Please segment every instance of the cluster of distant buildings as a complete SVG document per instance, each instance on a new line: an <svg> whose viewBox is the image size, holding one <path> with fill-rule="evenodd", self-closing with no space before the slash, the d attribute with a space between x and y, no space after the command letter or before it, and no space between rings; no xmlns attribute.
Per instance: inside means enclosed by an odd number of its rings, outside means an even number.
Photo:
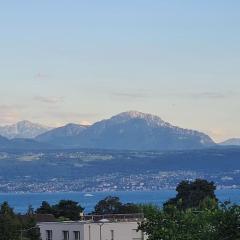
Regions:
<svg viewBox="0 0 240 240"><path fill-rule="evenodd" d="M70 179L56 178L45 180L37 180L27 176L20 179L8 180L10 179L0 179L0 192L56 192L60 191L67 192L97 192L102 191L106 192L117 191L154 191L164 189L175 189L176 185L184 179L193 180L197 178L207 179L210 181L214 181L219 188L240 188L239 172L224 172L212 174L204 173L198 173L191 171L170 171L166 172L141 174L135 174L127 175L116 173L107 174L100 176L97 175L93 177L89 178Z"/></svg>

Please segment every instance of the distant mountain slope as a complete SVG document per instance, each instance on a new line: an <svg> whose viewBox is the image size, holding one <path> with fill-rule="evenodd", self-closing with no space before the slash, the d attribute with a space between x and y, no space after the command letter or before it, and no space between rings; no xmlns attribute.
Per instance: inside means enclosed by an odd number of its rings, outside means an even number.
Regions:
<svg viewBox="0 0 240 240"><path fill-rule="evenodd" d="M53 147L50 145L45 143L41 143L34 140L33 139L15 138L10 140L10 144L8 146L9 149L18 150L16 149L31 150L39 150L46 149L50 149Z"/></svg>
<svg viewBox="0 0 240 240"><path fill-rule="evenodd" d="M62 127L56 128L42 134L36 137L36 140L40 142L47 142L51 143L55 145L69 145L69 141L70 143L74 137L79 135L81 133L88 128L88 126L75 124L71 123L72 124L68 124Z"/></svg>
<svg viewBox="0 0 240 240"><path fill-rule="evenodd" d="M142 113L135 111L130 111L119 114L109 119L98 122L87 128L76 137L72 143L75 146L84 148L107 149L118 149L141 150L168 150L191 149L195 149L213 146L215 144L210 137L203 133L196 131L181 128L173 126L157 116Z"/></svg>
<svg viewBox="0 0 240 240"><path fill-rule="evenodd" d="M16 148L21 145L21 147L48 147L49 145L57 147L72 148L110 149L123 150L157 150L161 151L172 150L178 150L197 149L214 146L215 144L211 138L205 134L197 131L185 129L171 125L170 123L163 121L160 117L135 111L121 113L109 119L100 121L90 126L86 126L74 124L68 124L62 127L50 130L46 127L26 121L20 122L14 125L4 127L0 127L0 135L13 140L13 141L7 143L11 147L15 146ZM34 138L35 141L29 142L22 138ZM20 140L14 140L15 138L22 139ZM7 139L2 139L2 141L9 140Z"/></svg>
<svg viewBox="0 0 240 240"><path fill-rule="evenodd" d="M32 139L23 139L19 138L13 139L10 140L4 137L0 136L0 151L3 150L35 150L46 149L50 149L51 147L52 146L44 143L40 143Z"/></svg>
<svg viewBox="0 0 240 240"><path fill-rule="evenodd" d="M7 146L8 143L9 145L9 140L7 138L0 136L0 149L2 145L2 147Z"/></svg>
<svg viewBox="0 0 240 240"><path fill-rule="evenodd" d="M24 120L15 124L6 126L0 127L0 135L9 139L18 138L34 138L39 135L51 129L50 127L43 126L39 124L29 122L29 121Z"/></svg>
<svg viewBox="0 0 240 240"><path fill-rule="evenodd" d="M219 144L225 146L231 146L229 145L236 146L240 146L240 138L231 138L233 139L229 139Z"/></svg>

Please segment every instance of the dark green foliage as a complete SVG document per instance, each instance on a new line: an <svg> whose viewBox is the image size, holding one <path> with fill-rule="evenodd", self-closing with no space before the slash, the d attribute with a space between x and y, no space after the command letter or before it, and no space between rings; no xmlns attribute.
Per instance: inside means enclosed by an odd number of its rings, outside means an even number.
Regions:
<svg viewBox="0 0 240 240"><path fill-rule="evenodd" d="M40 233L38 228L36 228L36 221L34 217L34 215L27 215L25 219L21 221L21 227L23 239L30 240L39 240L40 238Z"/></svg>
<svg viewBox="0 0 240 240"><path fill-rule="evenodd" d="M157 206L152 204L140 204L136 205L138 208L138 213L143 213L144 215L144 217L148 218L148 216L150 216L159 211L161 209Z"/></svg>
<svg viewBox="0 0 240 240"><path fill-rule="evenodd" d="M0 211L0 240L20 240L22 235L22 239L27 240L39 240L40 238L39 230L36 227L36 222L32 214L33 209L29 208L28 214L23 218L23 217L14 213L13 209L9 206L7 202L5 202L1 204Z"/></svg>
<svg viewBox="0 0 240 240"><path fill-rule="evenodd" d="M43 200L42 204L36 211L37 214L54 214L54 210L53 208L48 202L44 201Z"/></svg>
<svg viewBox="0 0 240 240"><path fill-rule="evenodd" d="M13 210L6 201L2 203L1 206L0 211L0 215L6 216L10 216L12 217L14 216L14 212Z"/></svg>
<svg viewBox="0 0 240 240"><path fill-rule="evenodd" d="M80 218L80 213L83 212L84 208L81 207L77 202L70 200L60 200L58 204L54 205L50 205L48 202L44 201L43 200L42 204L36 211L37 214L53 214L56 218L64 220L79 220Z"/></svg>
<svg viewBox="0 0 240 240"><path fill-rule="evenodd" d="M177 188L177 196L164 204L164 208L154 210L147 216L147 220L140 224L139 229L143 230L148 236L150 240L228 240L236 240L240 239L240 207L227 203L219 205L214 192L216 188L212 182L208 182L205 180L198 179L193 182L184 181L179 184Z"/></svg>
<svg viewBox="0 0 240 240"><path fill-rule="evenodd" d="M117 197L116 197L109 196L104 199L100 201L96 204L94 214L104 215L105 214L117 214L121 213L122 203L121 203L119 198Z"/></svg>
<svg viewBox="0 0 240 240"><path fill-rule="evenodd" d="M122 204L120 208L120 213L123 214L131 214L140 213L140 209L138 205L131 203L125 203L127 204Z"/></svg>
<svg viewBox="0 0 240 240"><path fill-rule="evenodd" d="M20 238L20 229L21 227L19 219L15 215L12 208L10 208L7 202L5 202L1 205L0 212L0 240L19 240Z"/></svg>
<svg viewBox="0 0 240 240"><path fill-rule="evenodd" d="M143 213L145 217L154 213L159 209L157 206L150 204L142 204L126 203L122 203L118 197L115 197L109 196L104 199L99 201L96 205L93 214L97 214L101 215L108 214L132 214Z"/></svg>
<svg viewBox="0 0 240 240"><path fill-rule="evenodd" d="M70 200L61 200L59 203L53 206L52 206L55 217L60 218L58 217L62 217L71 220L79 220L80 218L80 213L83 212L84 208L81 207L77 202Z"/></svg>
<svg viewBox="0 0 240 240"><path fill-rule="evenodd" d="M240 239L240 206L235 205L231 205L228 201L220 206L220 209L216 212L215 217L215 223L217 227L217 239L222 240L220 239L224 239L224 235L228 240L235 240Z"/></svg>
<svg viewBox="0 0 240 240"><path fill-rule="evenodd" d="M198 211L194 209L180 210L175 206L171 205L167 206L165 209L159 210L152 214L148 216L147 220L140 224L139 229L143 230L149 237L149 240L228 240L236 240L240 239L240 206L232 206L223 204L219 207L217 206L213 209L203 209Z"/></svg>
<svg viewBox="0 0 240 240"><path fill-rule="evenodd" d="M176 206L180 209L197 208L198 208L203 201L207 198L211 199L217 202L218 201L216 197L214 192L216 189L216 187L213 182L209 182L205 180L200 179L196 179L194 182L184 181L183 181L178 185L176 189L177 193L176 197L171 199L167 202L163 206L172 205Z"/></svg>

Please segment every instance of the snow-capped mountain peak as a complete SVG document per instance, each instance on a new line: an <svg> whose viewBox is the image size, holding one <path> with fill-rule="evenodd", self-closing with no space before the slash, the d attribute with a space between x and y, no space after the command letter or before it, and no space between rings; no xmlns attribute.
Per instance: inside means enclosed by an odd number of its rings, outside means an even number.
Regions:
<svg viewBox="0 0 240 240"><path fill-rule="evenodd" d="M56 139L60 139L65 137L65 138L77 136L78 135L88 127L88 126L71 123L68 124L64 126L53 129L40 135L36 137L36 140L44 142L54 140L52 141L56 142Z"/></svg>
<svg viewBox="0 0 240 240"><path fill-rule="evenodd" d="M140 119L145 121L148 126L153 126L160 127L158 126L165 127L163 126L170 127L172 126L168 123L164 121L159 117L155 115L144 113L136 111L126 111L128 112L124 112L112 117L111 119L112 121L122 123L131 120L136 119Z"/></svg>
<svg viewBox="0 0 240 240"><path fill-rule="evenodd" d="M35 123L25 120L22 121L18 122L15 124L4 126L0 127L0 135L5 137L9 139L18 138L34 138L39 135L45 132L50 130L52 128Z"/></svg>

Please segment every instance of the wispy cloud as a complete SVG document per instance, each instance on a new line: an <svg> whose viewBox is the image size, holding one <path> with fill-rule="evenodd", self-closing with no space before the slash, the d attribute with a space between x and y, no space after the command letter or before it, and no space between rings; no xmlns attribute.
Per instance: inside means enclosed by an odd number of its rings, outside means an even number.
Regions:
<svg viewBox="0 0 240 240"><path fill-rule="evenodd" d="M14 123L18 121L20 119L19 110L20 109L23 107L19 105L0 105L0 124L3 125Z"/></svg>
<svg viewBox="0 0 240 240"><path fill-rule="evenodd" d="M64 97L59 96L61 97L52 96L48 97L42 96L35 96L34 99L36 101L49 104L55 104L60 103L64 101Z"/></svg>
<svg viewBox="0 0 240 240"><path fill-rule="evenodd" d="M210 136L217 142L221 142L229 138L231 138L231 134L230 136L229 134L226 130L222 129L212 129L210 130L207 129L203 130L203 131Z"/></svg>
<svg viewBox="0 0 240 240"><path fill-rule="evenodd" d="M232 98L239 95L237 92L229 91L222 92L214 91L208 91L190 92L186 92L182 91L184 92L171 92L163 94L159 94L159 96L167 98L170 97L182 98L199 99L207 99L211 100L218 99L223 99Z"/></svg>
<svg viewBox="0 0 240 240"><path fill-rule="evenodd" d="M48 78L50 76L44 73L39 72L33 76L35 77L34 78L38 80L43 80Z"/></svg>
<svg viewBox="0 0 240 240"><path fill-rule="evenodd" d="M54 111L56 112L51 111L51 112L47 113L51 116L58 119L77 119L82 120L80 119L86 120L84 119L94 118L98 116L98 114L96 113L86 113L70 112L71 111L66 112L60 111L62 112L58 111Z"/></svg>
<svg viewBox="0 0 240 240"><path fill-rule="evenodd" d="M95 122L95 120L99 118L99 114L95 113L91 113L83 112L82 113L67 111L68 112L60 111L50 111L46 113L51 122L53 126L60 126L64 125L68 123L74 123L86 125L90 125L91 123Z"/></svg>
<svg viewBox="0 0 240 240"><path fill-rule="evenodd" d="M216 99L221 99L230 97L234 96L234 94L229 92L221 93L223 92L198 92L200 93L195 93L189 94L190 97L197 98L201 98Z"/></svg>
<svg viewBox="0 0 240 240"><path fill-rule="evenodd" d="M216 99L220 99L231 98L239 95L238 94L237 92L230 91L222 92L215 91L191 92L177 92L171 91L173 92L168 91L166 92L162 91L160 92L156 90L151 92L143 91L126 91L112 92L111 95L116 97L123 98L134 99L155 98L165 98L165 99L173 97L176 98L184 98L205 99L212 99L212 100Z"/></svg>
<svg viewBox="0 0 240 240"><path fill-rule="evenodd" d="M145 93L141 92L113 92L112 95L116 97L124 98L139 99L148 97L149 96Z"/></svg>

